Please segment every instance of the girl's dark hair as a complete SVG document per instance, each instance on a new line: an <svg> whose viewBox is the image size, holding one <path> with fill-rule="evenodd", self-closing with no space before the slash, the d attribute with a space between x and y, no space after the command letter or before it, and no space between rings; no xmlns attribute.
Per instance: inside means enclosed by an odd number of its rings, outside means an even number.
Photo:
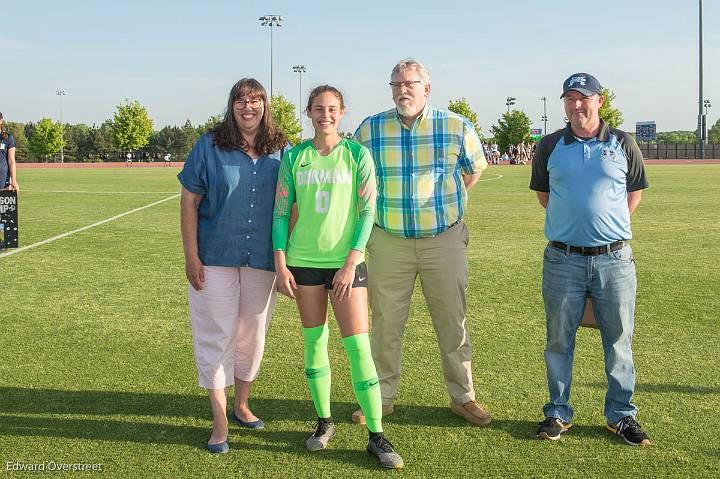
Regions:
<svg viewBox="0 0 720 479"><path fill-rule="evenodd" d="M232 87L229 94L226 111L223 120L209 131L212 135L214 144L222 150L235 150L239 149L245 151L249 148L239 129L233 113L233 103L242 96L249 96L262 99L264 110L255 139L254 150L260 155L268 155L283 148L288 141L284 133L278 129L272 115L266 92L262 85L256 80L252 78L243 78Z"/></svg>
<svg viewBox="0 0 720 479"><path fill-rule="evenodd" d="M0 136L3 140L7 140L9 136L9 135L5 128L5 122L3 121L1 122L0 123ZM3 116L1 112L0 113L0 120L3 120Z"/></svg>
<svg viewBox="0 0 720 479"><path fill-rule="evenodd" d="M312 106L314 99L319 95L326 92L332 93L339 101L341 109L345 108L343 96L341 92L336 88L332 86L328 85L321 85L314 88L309 95L308 100L306 111L310 111Z"/></svg>

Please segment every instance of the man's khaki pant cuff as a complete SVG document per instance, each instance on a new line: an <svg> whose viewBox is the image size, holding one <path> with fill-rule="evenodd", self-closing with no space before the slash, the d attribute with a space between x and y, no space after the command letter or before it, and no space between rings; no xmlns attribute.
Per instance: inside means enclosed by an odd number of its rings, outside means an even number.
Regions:
<svg viewBox="0 0 720 479"><path fill-rule="evenodd" d="M462 405L470 401L475 401L475 395L473 394L466 394L457 398L451 398L453 403L457 404L458 405Z"/></svg>

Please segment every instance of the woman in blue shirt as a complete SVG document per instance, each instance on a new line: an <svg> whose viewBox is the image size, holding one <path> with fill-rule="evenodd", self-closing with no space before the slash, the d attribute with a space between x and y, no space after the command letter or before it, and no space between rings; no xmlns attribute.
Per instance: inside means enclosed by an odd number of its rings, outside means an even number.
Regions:
<svg viewBox="0 0 720 479"><path fill-rule="evenodd" d="M264 347L265 335L275 303L275 279L271 232L275 188L281 156L287 146L287 138L276 126L270 111L266 91L258 81L245 78L231 88L224 119L196 142L178 178L181 184L181 228L185 258L191 325L200 386L208 390L213 414L213 428L207 448L214 453L228 452L227 389L235 384L235 400L231 418L244 427L262 429L265 423L251 412L248 401L251 385L258 373Z"/></svg>
<svg viewBox="0 0 720 479"><path fill-rule="evenodd" d="M9 189L19 191L19 187L16 175L16 166L15 157L16 145L14 137L6 131L5 124L2 113L0 113L0 190L5 190Z"/></svg>

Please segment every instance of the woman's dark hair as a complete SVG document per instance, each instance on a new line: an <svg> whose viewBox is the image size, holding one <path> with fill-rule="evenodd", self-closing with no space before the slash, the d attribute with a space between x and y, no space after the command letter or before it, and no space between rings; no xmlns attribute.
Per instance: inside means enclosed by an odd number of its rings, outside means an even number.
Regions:
<svg viewBox="0 0 720 479"><path fill-rule="evenodd" d="M241 134L233 113L233 103L242 96L248 96L262 99L264 108L258 131L256 135L254 147L255 152L261 155L268 155L283 148L288 141L284 133L278 129L271 113L266 91L258 81L252 78L243 78L232 87L229 94L226 111L223 120L209 131L212 135L214 144L224 150L234 150L238 149L246 151L249 146Z"/></svg>
<svg viewBox="0 0 720 479"><path fill-rule="evenodd" d="M323 93L328 92L333 94L339 101L341 109L345 108L343 96L341 92L336 88L329 85L321 85L314 88L309 95L308 100L306 111L310 111L314 100L317 96Z"/></svg>

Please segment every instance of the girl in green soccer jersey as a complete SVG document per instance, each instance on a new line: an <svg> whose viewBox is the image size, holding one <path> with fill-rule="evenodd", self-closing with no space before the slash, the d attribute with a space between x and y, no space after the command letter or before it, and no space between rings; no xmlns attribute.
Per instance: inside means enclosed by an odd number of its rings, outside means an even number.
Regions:
<svg viewBox="0 0 720 479"><path fill-rule="evenodd" d="M368 333L367 270L364 261L364 251L373 223L375 207L375 179L373 161L367 148L338 134L337 127L344 114L343 95L333 87L323 84L310 93L306 112L316 130L313 139L303 142L285 153L280 166L273 219L273 244L278 290L296 300L303 328L306 376L318 417L315 432L305 443L310 451L324 449L336 431L330 410L331 377L327 349L328 338L327 305L329 296L339 326L343 344L349 359L354 393L365 414L370 435L367 450L379 458L383 467L398 468L403 466L402 460L382 433L382 405L377 375L371 354ZM289 236L289 221L294 201L297 205L298 219Z"/></svg>

